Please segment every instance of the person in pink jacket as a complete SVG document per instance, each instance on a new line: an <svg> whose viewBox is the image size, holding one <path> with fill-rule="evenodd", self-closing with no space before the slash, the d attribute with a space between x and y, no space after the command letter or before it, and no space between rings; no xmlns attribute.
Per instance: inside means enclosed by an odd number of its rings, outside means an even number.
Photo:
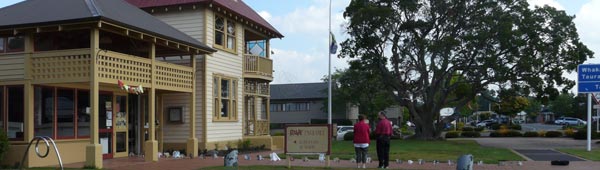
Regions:
<svg viewBox="0 0 600 170"><path fill-rule="evenodd" d="M363 115L359 115L358 117L359 121L354 125L354 137L353 141L355 149L357 166L359 168L361 168L361 162L362 164L362 168L366 168L366 159L370 142L369 132L370 132L369 126L365 121L365 116Z"/></svg>

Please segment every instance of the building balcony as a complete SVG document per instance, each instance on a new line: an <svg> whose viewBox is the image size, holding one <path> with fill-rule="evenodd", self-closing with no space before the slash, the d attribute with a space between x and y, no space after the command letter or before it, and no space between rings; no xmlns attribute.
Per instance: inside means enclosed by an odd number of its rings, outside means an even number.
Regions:
<svg viewBox="0 0 600 170"><path fill-rule="evenodd" d="M262 57L255 55L245 54L244 57L244 78L248 78L261 79L271 81L273 80L273 67L272 60L268 58Z"/></svg>
<svg viewBox="0 0 600 170"><path fill-rule="evenodd" d="M106 50L101 50L96 54L91 54L91 49L76 49L72 50L65 50L41 52L36 52L30 55L29 64L26 69L29 73L33 84L52 83L65 83L90 82L90 69L93 56L96 56L96 60L98 69L98 79L100 83L115 84L120 80L129 85L140 86L147 88L152 87L152 77L156 78L154 88L158 89L183 92L192 92L193 86L194 71L192 67L169 63L150 59Z"/></svg>
<svg viewBox="0 0 600 170"><path fill-rule="evenodd" d="M265 82L261 83L262 82L252 81L245 81L244 88L244 93L247 95L255 95L267 97L271 94L270 93L269 84Z"/></svg>

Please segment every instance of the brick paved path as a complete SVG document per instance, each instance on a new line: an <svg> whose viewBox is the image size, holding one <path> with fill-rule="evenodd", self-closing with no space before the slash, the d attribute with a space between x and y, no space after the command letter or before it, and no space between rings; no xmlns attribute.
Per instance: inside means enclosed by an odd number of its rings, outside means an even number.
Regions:
<svg viewBox="0 0 600 170"><path fill-rule="evenodd" d="M192 159L181 159L161 158L157 163L144 162L143 158L134 157L132 158L121 158L106 160L104 162L104 169L123 170L136 170L140 169L149 170L196 170L204 167L223 166L223 158L219 158L215 159L211 158L203 159L198 158ZM522 166L517 165L517 162L509 162L501 166L496 164L474 165L474 169L497 170L563 170L567 169L572 170L596 170L600 169L600 162L586 161L571 162L570 166L551 166L549 161L524 161ZM446 163L442 163L435 165L431 163L427 163L423 165L396 164L395 162L391 162L390 169L437 169L441 170L456 169L455 165L450 166ZM285 169L279 167L288 165L286 160L274 162L267 160L259 161L255 159L257 154L251 154L252 160L243 160L243 156L240 156L239 163L241 166L252 165L260 165L277 166L272 169ZM327 164L314 159L306 163L298 159L292 162L292 166L308 166L306 167L317 166L323 167ZM345 159L338 163L331 161L331 167L345 167L352 168L357 165L346 160ZM78 168L83 167L83 163L67 164L66 167ZM377 162L368 163L368 168L376 168ZM270 152L257 153L263 155L268 155Z"/></svg>

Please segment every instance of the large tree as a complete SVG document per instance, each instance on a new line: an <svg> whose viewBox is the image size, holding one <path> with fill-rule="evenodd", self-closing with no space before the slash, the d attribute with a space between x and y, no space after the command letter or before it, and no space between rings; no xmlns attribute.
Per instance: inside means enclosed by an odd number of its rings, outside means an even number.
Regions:
<svg viewBox="0 0 600 170"><path fill-rule="evenodd" d="M333 110L342 110L349 104L358 106L360 114L364 114L369 118L370 122L375 122L378 112L383 110L394 104L394 98L391 89L384 84L381 76L372 72L364 71L359 62L350 62L350 69L338 70L332 75L332 81L334 82L332 96L333 94ZM327 82L326 78L322 79Z"/></svg>
<svg viewBox="0 0 600 170"><path fill-rule="evenodd" d="M343 42L341 56L354 58L365 66L364 71L372 71L381 75L387 87L393 89L394 98L399 105L407 107L417 127L415 137L423 139L438 139L445 123L453 120L455 115L440 119L439 110L451 103L459 110L473 100L477 94L493 86L500 88L517 89L523 93L542 97L559 94L557 87L571 88L576 82L562 77L563 72L570 72L594 54L579 39L572 17L549 6L530 8L526 0L352 0L343 15L349 21L345 26L350 38ZM451 81L456 77L461 77L459 82ZM468 89L464 89L466 83Z"/></svg>

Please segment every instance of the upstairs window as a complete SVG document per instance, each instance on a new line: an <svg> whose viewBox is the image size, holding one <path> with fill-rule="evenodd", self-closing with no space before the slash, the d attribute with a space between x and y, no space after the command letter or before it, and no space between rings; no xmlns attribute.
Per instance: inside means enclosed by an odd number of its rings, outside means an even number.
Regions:
<svg viewBox="0 0 600 170"><path fill-rule="evenodd" d="M235 53L236 45L236 27L235 22L234 22L223 17L219 15L215 16L215 29L214 27L215 33L215 38L214 42L216 47L223 49L223 50Z"/></svg>
<svg viewBox="0 0 600 170"><path fill-rule="evenodd" d="M0 53L20 52L23 52L24 50L24 38L21 36L0 36Z"/></svg>

